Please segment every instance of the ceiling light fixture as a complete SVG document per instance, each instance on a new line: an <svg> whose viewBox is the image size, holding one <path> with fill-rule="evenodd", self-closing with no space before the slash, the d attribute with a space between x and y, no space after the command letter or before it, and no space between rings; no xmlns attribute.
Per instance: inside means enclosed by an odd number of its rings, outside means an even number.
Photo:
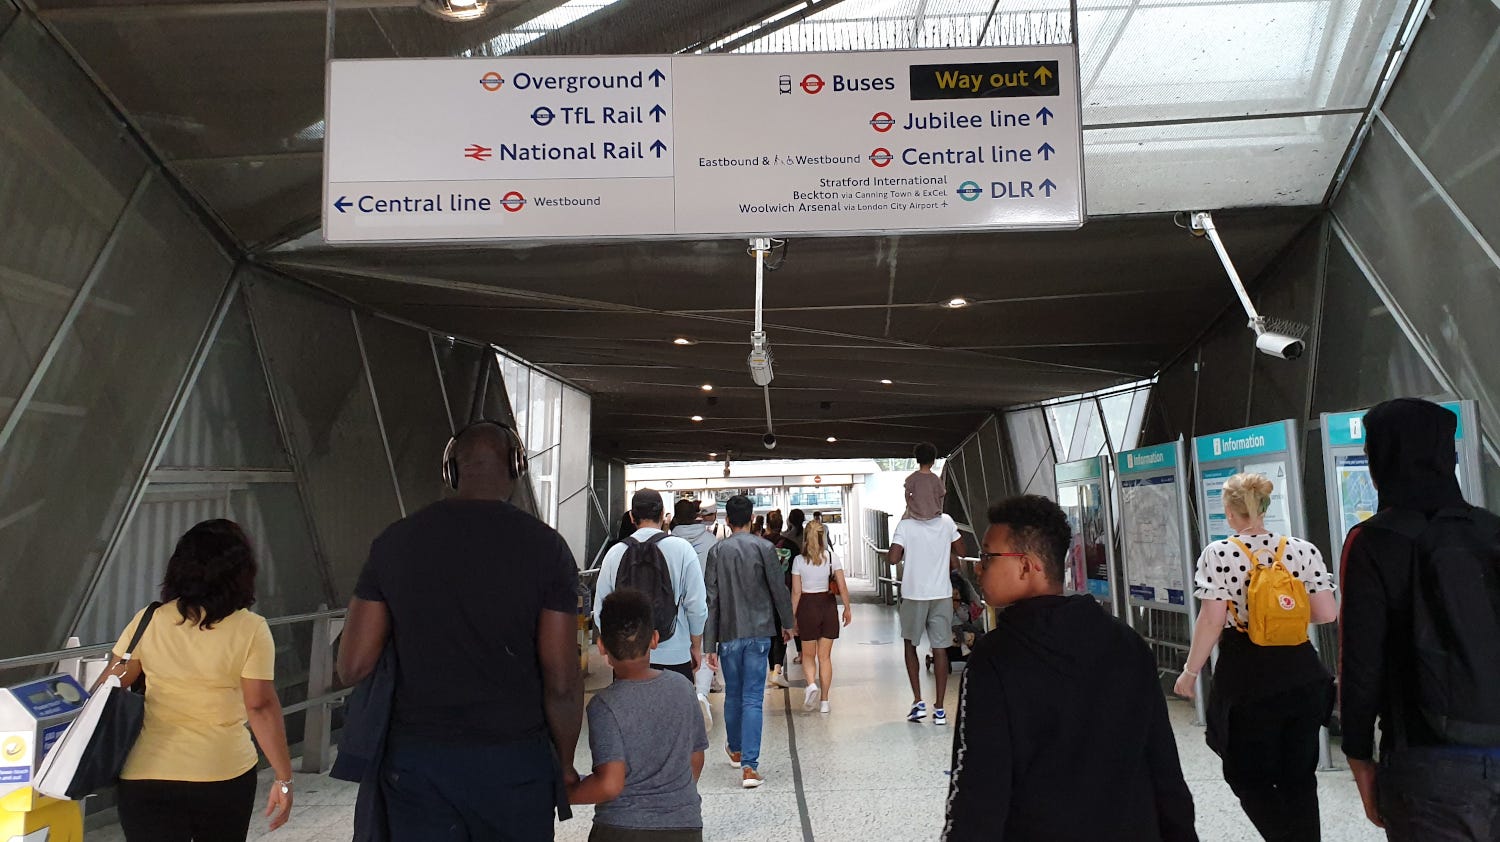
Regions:
<svg viewBox="0 0 1500 842"><path fill-rule="evenodd" d="M711 452L709 455L710 459L716 459L719 453L715 452Z"/></svg>
<svg viewBox="0 0 1500 842"><path fill-rule="evenodd" d="M673 340L673 344L680 346L690 346L696 344L693 340L683 337L678 337Z"/></svg>
<svg viewBox="0 0 1500 842"><path fill-rule="evenodd" d="M485 16L490 12L490 0L424 0L421 4L423 9L434 16L444 20L459 22L476 20Z"/></svg>
<svg viewBox="0 0 1500 842"><path fill-rule="evenodd" d="M945 302L945 306L951 309L958 309L968 306L970 303L968 299L961 297L955 297Z"/></svg>
<svg viewBox="0 0 1500 842"><path fill-rule="evenodd" d="M879 382L884 385L893 385L893 381L889 379L883 379Z"/></svg>
<svg viewBox="0 0 1500 842"><path fill-rule="evenodd" d="M700 415L693 415L690 420L694 422L701 422L705 419Z"/></svg>
<svg viewBox="0 0 1500 842"><path fill-rule="evenodd" d="M706 392L711 392L714 388L712 384L703 384L701 387L702 390Z"/></svg>
<svg viewBox="0 0 1500 842"><path fill-rule="evenodd" d="M830 436L825 440L829 443L835 443L839 440L836 437Z"/></svg>

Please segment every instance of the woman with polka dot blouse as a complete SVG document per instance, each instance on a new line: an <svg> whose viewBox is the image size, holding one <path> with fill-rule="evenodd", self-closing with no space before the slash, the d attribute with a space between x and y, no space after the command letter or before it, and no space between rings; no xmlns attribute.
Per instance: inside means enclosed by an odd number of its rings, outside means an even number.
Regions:
<svg viewBox="0 0 1500 842"><path fill-rule="evenodd" d="M1198 677L1217 645L1219 651L1208 708L1208 744L1223 760L1223 775L1262 837L1289 842L1317 842L1320 838L1316 769L1319 754L1318 733L1330 716L1334 698L1332 677L1309 641L1295 646L1259 646L1240 630L1249 616L1247 594L1253 566L1271 566L1285 537L1284 566L1308 590L1313 624L1332 623L1338 615L1334 583L1318 548L1301 538L1273 534L1264 526L1274 484L1262 474L1238 474L1227 481L1221 493L1233 537L1209 544L1197 562L1195 595L1202 603L1187 662L1175 689L1180 696L1194 697Z"/></svg>

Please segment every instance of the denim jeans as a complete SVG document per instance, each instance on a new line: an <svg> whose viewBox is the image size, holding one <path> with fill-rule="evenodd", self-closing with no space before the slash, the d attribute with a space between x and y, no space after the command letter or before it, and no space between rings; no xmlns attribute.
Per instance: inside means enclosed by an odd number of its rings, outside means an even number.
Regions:
<svg viewBox="0 0 1500 842"><path fill-rule="evenodd" d="M730 751L742 753L742 766L757 770L762 738L763 710L770 646L770 638L742 638L719 643L718 650L725 686L724 719Z"/></svg>
<svg viewBox="0 0 1500 842"><path fill-rule="evenodd" d="M1392 752L1390 757L1383 759L1377 778L1378 802L1390 842L1500 842L1500 755L1454 748L1410 748Z"/></svg>

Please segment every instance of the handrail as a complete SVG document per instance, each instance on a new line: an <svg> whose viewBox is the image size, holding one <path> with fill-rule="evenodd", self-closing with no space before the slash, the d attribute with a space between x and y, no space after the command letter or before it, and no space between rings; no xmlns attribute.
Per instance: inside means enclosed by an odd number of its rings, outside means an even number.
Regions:
<svg viewBox="0 0 1500 842"><path fill-rule="evenodd" d="M51 664L59 661L82 658L111 652L116 643L108 642L29 655L0 659L0 671ZM338 609L283 616L267 620L267 624L272 628L325 619L342 619L347 612L343 609Z"/></svg>

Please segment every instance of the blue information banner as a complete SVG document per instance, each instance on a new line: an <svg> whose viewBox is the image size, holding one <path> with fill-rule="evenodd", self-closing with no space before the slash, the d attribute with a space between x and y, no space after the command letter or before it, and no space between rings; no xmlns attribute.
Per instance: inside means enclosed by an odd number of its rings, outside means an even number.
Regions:
<svg viewBox="0 0 1500 842"><path fill-rule="evenodd" d="M1278 455L1288 450L1288 444L1285 423L1269 424L1195 438L1195 450L1199 464L1223 461L1242 460L1248 457L1267 455Z"/></svg>
<svg viewBox="0 0 1500 842"><path fill-rule="evenodd" d="M1097 480L1103 476L1103 458L1098 457L1089 459L1059 464L1055 466L1055 478L1058 483Z"/></svg>
<svg viewBox="0 0 1500 842"><path fill-rule="evenodd" d="M1332 447L1354 447L1363 446L1365 439L1365 431L1363 421L1366 411L1349 412L1329 414L1326 418L1328 441ZM1457 416L1458 424L1455 440L1462 441L1465 436L1465 427L1461 405L1457 401L1439 404Z"/></svg>
<svg viewBox="0 0 1500 842"><path fill-rule="evenodd" d="M1118 470L1122 474L1153 472L1176 468L1176 456L1177 446L1174 442L1161 445L1128 451L1118 454Z"/></svg>

